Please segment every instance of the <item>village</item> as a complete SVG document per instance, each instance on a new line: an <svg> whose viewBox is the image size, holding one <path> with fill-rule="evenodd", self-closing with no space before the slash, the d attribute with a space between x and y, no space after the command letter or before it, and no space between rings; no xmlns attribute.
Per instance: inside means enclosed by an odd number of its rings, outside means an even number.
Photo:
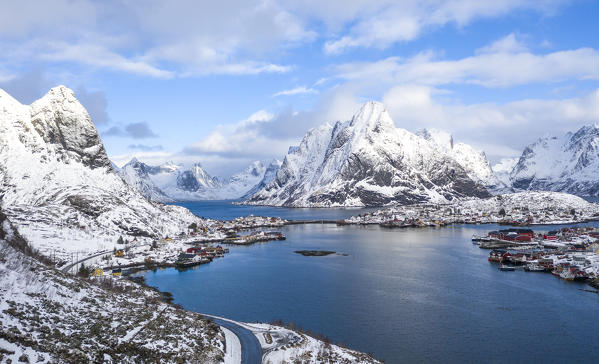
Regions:
<svg viewBox="0 0 599 364"><path fill-rule="evenodd" d="M203 220L201 224L193 223L184 231L177 236L158 239L151 239L140 237L135 237L130 241L121 236L117 240L116 244L111 251L88 258L84 261L67 264L68 268L82 275L87 275L93 277L123 277L142 270L173 267L179 269L183 269L209 263L218 258L222 258L231 250L223 245L248 245L261 242L280 240L285 240L285 236L281 232L260 230L262 228L277 228L282 226L287 222L280 218L262 217L250 215L229 221Z"/></svg>
<svg viewBox="0 0 599 364"><path fill-rule="evenodd" d="M448 204L421 204L390 207L381 209L352 217L339 222L339 224L375 224L388 228L444 226L451 224L498 224L519 226L542 225L571 224L599 220L599 204L587 202L581 198L564 194L548 192L523 192L512 194L495 196L488 199L471 199Z"/></svg>
<svg viewBox="0 0 599 364"><path fill-rule="evenodd" d="M488 261L499 263L498 269L504 271L513 271L520 268L529 272L548 272L559 278L570 281L581 281L586 282L599 289L599 229L592 227L565 227L560 229L537 234L529 229L512 228L489 232L486 236L473 236L472 241L484 249L492 249L488 257Z"/></svg>

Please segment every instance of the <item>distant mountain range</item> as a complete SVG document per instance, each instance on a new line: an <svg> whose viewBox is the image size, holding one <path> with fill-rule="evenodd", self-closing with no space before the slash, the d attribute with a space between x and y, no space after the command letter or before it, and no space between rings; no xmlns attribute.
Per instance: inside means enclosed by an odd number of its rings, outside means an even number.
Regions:
<svg viewBox="0 0 599 364"><path fill-rule="evenodd" d="M308 131L299 147L291 147L276 178L269 184L249 197L246 203L285 206L308 206L317 207L340 206L373 206L422 202L446 202L468 196L484 197L487 193L498 194L531 190L542 190L564 192L584 196L599 196L599 126L590 124L562 137L543 137L525 148L520 158L506 158L491 167L484 153L464 143L455 143L451 134L433 129L423 129L414 134L402 129L395 128L383 105L375 102L368 102L349 122L323 125Z"/></svg>
<svg viewBox="0 0 599 364"><path fill-rule="evenodd" d="M560 137L544 137L526 147L519 159L507 159L491 168L485 154L464 143L455 143L451 135L434 129L424 129L414 134L396 127L382 104L368 101L350 121L324 124L307 132L299 146L291 147L283 162L273 161L268 165L258 161L226 180L210 176L200 164L186 165L171 163L153 166L134 159L119 169L109 161L96 129L87 112L68 88L59 85L31 105L23 105L0 89L0 191L2 207L15 223L22 223L23 233L46 237L53 235L39 227L45 224L58 225L74 231L77 227L101 228L105 232L147 235L167 235L195 219L187 210L151 203L145 199L162 202L209 199L247 199L246 203L285 206L374 206L423 202L446 202L467 197L485 197L491 194L524 190L547 190L599 196L599 127L586 126Z"/></svg>
<svg viewBox="0 0 599 364"><path fill-rule="evenodd" d="M254 162L242 171L225 180L209 175L202 167L200 163L196 163L190 166L170 162L157 166L150 166L134 158L121 168L117 168L117 173L130 185L139 191L150 200L161 202L232 199L238 199L253 193L272 181L282 162L274 160L266 167L261 161Z"/></svg>
<svg viewBox="0 0 599 364"><path fill-rule="evenodd" d="M396 127L381 102L368 102L350 121L325 124L308 131L299 146L291 146L283 162L273 161L268 167L257 161L226 181L210 176L198 163L189 167L168 163L158 166L150 166L134 159L118 171L122 178L151 200L165 202L178 200L245 199L247 204L302 207L375 206L424 202L447 202L466 197L479 197L526 190L547 190L599 197L599 127L587 126L561 137L542 138L527 147L520 158L505 158L492 167L484 153L465 143L455 143L451 134L435 129L422 129L415 133Z"/></svg>

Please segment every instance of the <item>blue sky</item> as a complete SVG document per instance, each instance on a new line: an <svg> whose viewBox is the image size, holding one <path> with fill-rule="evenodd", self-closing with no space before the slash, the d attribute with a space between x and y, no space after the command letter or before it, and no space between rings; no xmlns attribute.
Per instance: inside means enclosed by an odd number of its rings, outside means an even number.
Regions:
<svg viewBox="0 0 599 364"><path fill-rule="evenodd" d="M586 124L599 123L599 47L598 2L589 0L421 1L247 1L199 2L195 1L147 2L67 0L31 3L1 0L0 27L0 86L24 103L32 102L58 83L71 87L89 111L103 139L110 157L119 165L135 156L150 163L200 161L211 174L227 176L255 160L281 159L290 145L298 144L306 130L322 123L349 119L364 101L373 99L384 102L397 126L413 131L423 127L438 128L453 133L456 140L469 143L486 152L491 161L519 155L524 146L545 135L560 135Z"/></svg>

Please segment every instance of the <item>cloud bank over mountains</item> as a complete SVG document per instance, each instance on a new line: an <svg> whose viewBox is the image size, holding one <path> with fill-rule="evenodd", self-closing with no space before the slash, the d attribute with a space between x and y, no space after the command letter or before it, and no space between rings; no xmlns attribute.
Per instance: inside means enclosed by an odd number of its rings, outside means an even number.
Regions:
<svg viewBox="0 0 599 364"><path fill-rule="evenodd" d="M397 126L413 131L427 126L452 132L457 138L486 151L492 160L515 156L541 130L559 134L599 120L599 44L586 36L596 26L584 24L585 4L565 0L439 1L435 0L379 1L230 1L205 3L183 0L165 3L155 0L139 3L112 1L60 0L49 3L6 2L0 15L0 46L4 51L0 64L0 86L25 103L31 102L56 83L70 84L105 138L110 156L122 164L135 155L156 164L170 159L200 160L210 168L234 169L251 161L283 156L290 145L296 145L307 129L323 123L349 119L366 100L383 101ZM217 106L197 95L198 105L161 112L191 89L217 95L230 107L218 115ZM143 98L148 89L163 90L164 100L128 106L114 100L135 96L118 93L122 86L140 91L136 97ZM236 88L246 90L248 101L232 95ZM128 110L144 106L149 112L138 116ZM184 126L174 122L183 118L189 120ZM558 35L547 30L555 26Z"/></svg>

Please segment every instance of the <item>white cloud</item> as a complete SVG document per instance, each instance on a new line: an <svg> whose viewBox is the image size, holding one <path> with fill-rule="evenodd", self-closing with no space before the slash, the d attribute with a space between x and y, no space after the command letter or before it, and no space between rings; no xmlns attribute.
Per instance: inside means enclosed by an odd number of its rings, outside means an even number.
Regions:
<svg viewBox="0 0 599 364"><path fill-rule="evenodd" d="M154 0L139 3L135 2L76 0L71 1L59 0L50 5L45 0L24 5L17 2L7 3L0 15L0 46L3 50L3 57L0 64L14 69L26 62L42 61L47 62L67 62L161 78L180 77L210 74L247 74L288 72L292 66L279 64L269 59L276 58L281 47L291 46L315 39L316 33L305 26L304 21L274 2L232 0L228 2L201 2L186 0L165 2Z"/></svg>
<svg viewBox="0 0 599 364"><path fill-rule="evenodd" d="M295 88L286 90L280 91L272 95L273 97L284 96L300 95L311 94L316 94L317 92L316 90L312 88L308 88L305 86L300 86Z"/></svg>
<svg viewBox="0 0 599 364"><path fill-rule="evenodd" d="M491 156L504 157L519 155L525 146L545 134L549 129L554 136L576 129L599 119L599 89L579 98L559 99L528 99L500 104L495 103L463 104L459 103L447 104L436 99L437 91L431 87L402 85L391 89L385 93L383 100L397 126L414 131L423 127L434 127L454 133L457 140L468 142Z"/></svg>
<svg viewBox="0 0 599 364"><path fill-rule="evenodd" d="M155 67L146 62L127 58L102 46L94 44L70 44L59 42L47 43L49 49L44 50L40 50L39 57L44 60L73 62L89 66L117 70L159 78L170 78L174 76L173 72Z"/></svg>
<svg viewBox="0 0 599 364"><path fill-rule="evenodd" d="M255 159L268 158L274 155L281 154L288 149L290 141L288 140L274 139L262 132L264 128L268 128L273 122L274 115L264 110L260 110L252 115L248 118L232 125L221 125L217 127L207 136L201 140L185 148L184 153L193 155L204 156L217 156L236 159L241 158L251 158Z"/></svg>
<svg viewBox="0 0 599 364"><path fill-rule="evenodd" d="M486 1L474 0L450 1L441 2L433 0L407 0L405 1L357 1L358 6L350 7L357 10L350 12L343 12L339 15L343 20L337 22L351 24L348 33L326 42L324 46L325 53L334 54L343 52L356 47L365 47L386 48L395 43L414 40L429 28L441 27L453 23L459 26L463 26L479 18L498 17L517 10L530 9L550 15L563 1L557 0L536 1L516 0ZM331 16L329 15L324 18L330 21Z"/></svg>
<svg viewBox="0 0 599 364"><path fill-rule="evenodd" d="M541 82L557 82L565 80L599 80L599 51L591 48L581 48L574 50L567 50L544 54L534 54L527 51L517 51L515 44L502 46L495 43L484 52L458 60L435 60L431 52L424 52L410 59L391 57L376 62L357 62L343 64L337 67L338 76L346 80L376 83L397 84L405 83L410 84L438 85L457 84L475 84L487 87L504 87Z"/></svg>
<svg viewBox="0 0 599 364"><path fill-rule="evenodd" d="M478 54L485 54L508 53L523 53L528 51L528 49L523 42L519 39L517 39L515 34L512 33L500 39L487 46L481 48L475 51Z"/></svg>
<svg viewBox="0 0 599 364"><path fill-rule="evenodd" d="M414 40L428 29L451 23L461 26L479 18L501 16L520 9L531 9L547 14L564 0L505 0L488 2L473 0L439 2L435 0L383 0L374 2L365 0L345 1L338 0L289 2L281 0L260 1L233 0L225 2L201 2L190 0L127 2L115 0L100 1L84 0L58 1L5 2L0 17L0 48L4 50L0 68L17 69L27 62L67 62L160 78L181 77L211 74L247 74L288 72L292 66L280 62L288 49L319 40L325 40L324 50L329 53L336 53L357 47L385 48L397 42Z"/></svg>

